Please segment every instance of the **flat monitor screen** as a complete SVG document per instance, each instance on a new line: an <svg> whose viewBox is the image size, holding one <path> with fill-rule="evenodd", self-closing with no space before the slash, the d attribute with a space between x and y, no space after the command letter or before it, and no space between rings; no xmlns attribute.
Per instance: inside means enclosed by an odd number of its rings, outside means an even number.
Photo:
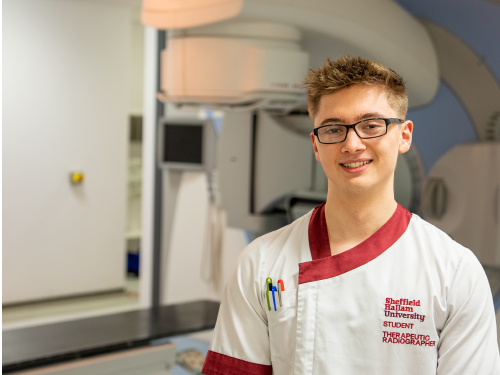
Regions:
<svg viewBox="0 0 500 375"><path fill-rule="evenodd" d="M202 153L203 125L186 125L164 124L163 141L163 162L189 163L202 165L203 161Z"/></svg>

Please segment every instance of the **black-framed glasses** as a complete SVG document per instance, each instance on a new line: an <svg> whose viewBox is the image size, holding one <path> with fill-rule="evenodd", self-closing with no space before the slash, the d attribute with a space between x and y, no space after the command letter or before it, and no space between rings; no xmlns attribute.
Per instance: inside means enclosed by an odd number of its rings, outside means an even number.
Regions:
<svg viewBox="0 0 500 375"><path fill-rule="evenodd" d="M395 123L401 123L405 121L403 120L395 118L373 118L371 119L366 119L351 125L334 124L326 125L316 128L313 131L314 135L318 138L319 142L325 144L331 144L340 143L346 140L349 129L353 128L359 138L364 139L376 138L386 134L388 125Z"/></svg>

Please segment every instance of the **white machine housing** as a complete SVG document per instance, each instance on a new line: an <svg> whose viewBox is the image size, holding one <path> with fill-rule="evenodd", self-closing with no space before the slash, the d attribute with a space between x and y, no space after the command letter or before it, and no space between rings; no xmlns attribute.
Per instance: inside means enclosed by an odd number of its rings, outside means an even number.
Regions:
<svg viewBox="0 0 500 375"><path fill-rule="evenodd" d="M434 96L439 84L438 63L432 42L424 26L393 1L353 0L295 0L288 2L277 0L227 0L223 2L212 0L143 0L142 21L145 25L171 30L162 62L162 92L159 99L179 103L193 103L224 104L286 110L305 102L301 80L313 60L313 66L329 57L334 58L346 54L362 56L390 67L402 75L407 83L410 106L427 104Z"/></svg>
<svg viewBox="0 0 500 375"><path fill-rule="evenodd" d="M276 108L290 108L304 102L303 86L301 82L302 77L309 67L309 55L300 49L300 31L290 26L265 23L247 23L217 25L185 30L184 32L174 31L169 34L168 47L162 53L161 89L164 94L160 98L166 101L203 103L208 101L212 104L225 103L231 105Z"/></svg>
<svg viewBox="0 0 500 375"><path fill-rule="evenodd" d="M425 219L445 232L459 243L473 251L483 265L494 266L500 266L500 206L499 202L500 176L498 169L500 162L500 143L494 142L460 145L456 146L435 163L428 176L426 185L423 191L422 206Z"/></svg>

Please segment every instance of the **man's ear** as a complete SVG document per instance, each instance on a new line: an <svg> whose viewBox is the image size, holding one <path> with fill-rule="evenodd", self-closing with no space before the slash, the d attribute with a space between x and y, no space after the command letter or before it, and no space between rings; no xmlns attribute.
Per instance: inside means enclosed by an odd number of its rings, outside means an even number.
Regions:
<svg viewBox="0 0 500 375"><path fill-rule="evenodd" d="M321 162L318 149L317 146L317 140L313 132L311 132L310 135L313 147L313 152L314 150L316 160L320 162Z"/></svg>
<svg viewBox="0 0 500 375"><path fill-rule="evenodd" d="M412 141L413 123L408 120L404 122L402 126L402 130L398 152L402 154L402 153L406 153L410 148Z"/></svg>

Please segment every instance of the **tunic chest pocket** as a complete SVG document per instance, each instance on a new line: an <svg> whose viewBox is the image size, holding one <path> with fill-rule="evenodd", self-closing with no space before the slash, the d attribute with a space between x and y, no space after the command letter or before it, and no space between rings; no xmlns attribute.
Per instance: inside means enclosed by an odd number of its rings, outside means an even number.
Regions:
<svg viewBox="0 0 500 375"><path fill-rule="evenodd" d="M297 309L297 290L291 290L282 292L282 304L281 308L276 300L277 311L272 310L267 312L269 333L271 350L271 358L272 362L278 362L292 366L294 361L296 337Z"/></svg>

